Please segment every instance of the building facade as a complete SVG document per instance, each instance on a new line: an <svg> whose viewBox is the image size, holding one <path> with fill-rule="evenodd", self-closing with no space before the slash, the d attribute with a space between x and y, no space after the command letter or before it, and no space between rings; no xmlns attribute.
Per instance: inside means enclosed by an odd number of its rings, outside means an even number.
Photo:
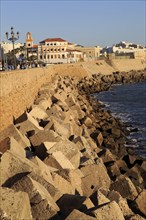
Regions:
<svg viewBox="0 0 146 220"><path fill-rule="evenodd" d="M65 40L61 38L48 38L42 41L41 41L38 47L38 60L40 60L44 62L46 64L72 63L80 61L82 58L83 60L83 53L80 51L74 48L73 44L69 43Z"/></svg>

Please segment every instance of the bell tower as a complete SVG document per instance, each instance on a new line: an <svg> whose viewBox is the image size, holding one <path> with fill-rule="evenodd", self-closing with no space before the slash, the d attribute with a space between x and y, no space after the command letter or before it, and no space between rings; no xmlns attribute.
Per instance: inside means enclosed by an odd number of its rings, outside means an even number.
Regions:
<svg viewBox="0 0 146 220"><path fill-rule="evenodd" d="M30 32L27 33L26 42L26 48L32 48L33 46L33 40L32 36Z"/></svg>

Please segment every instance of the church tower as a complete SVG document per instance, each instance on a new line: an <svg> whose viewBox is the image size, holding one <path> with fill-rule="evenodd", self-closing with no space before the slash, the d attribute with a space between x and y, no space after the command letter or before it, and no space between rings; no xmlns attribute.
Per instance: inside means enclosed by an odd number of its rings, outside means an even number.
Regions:
<svg viewBox="0 0 146 220"><path fill-rule="evenodd" d="M30 32L27 33L26 42L26 48L32 48L33 46L33 40L32 36Z"/></svg>

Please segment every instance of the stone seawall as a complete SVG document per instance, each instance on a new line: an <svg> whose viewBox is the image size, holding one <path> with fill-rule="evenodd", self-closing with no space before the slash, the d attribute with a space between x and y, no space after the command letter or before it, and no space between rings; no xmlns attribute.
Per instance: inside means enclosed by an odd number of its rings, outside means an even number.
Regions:
<svg viewBox="0 0 146 220"><path fill-rule="evenodd" d="M79 79L74 76L53 76L50 82L45 83L39 90L38 94L30 108L14 120L14 123L0 133L0 219L14 219L73 220L78 219L101 220L144 220L146 217L146 184L146 162L143 158L136 156L132 150L126 149L125 145L127 131L122 122L115 118L107 111L103 109L101 103L91 98L90 93L93 92L108 89L110 84L117 83L139 82L146 79L145 71L131 71L128 73L115 73L108 75L99 74L87 75Z"/></svg>
<svg viewBox="0 0 146 220"><path fill-rule="evenodd" d="M110 74L116 71L129 71L133 69L140 70L145 69L145 64L140 60L116 60L111 62L107 61L108 62L101 60L97 61L91 62L72 64L54 65L43 68L39 68L8 72L1 72L0 77L0 131L1 131L13 122L13 118L17 117L24 111L31 106L41 86L45 83L51 81L56 74L60 75L64 75L75 76L78 78L82 78L86 76L91 76L92 74L96 74L100 73L104 75Z"/></svg>

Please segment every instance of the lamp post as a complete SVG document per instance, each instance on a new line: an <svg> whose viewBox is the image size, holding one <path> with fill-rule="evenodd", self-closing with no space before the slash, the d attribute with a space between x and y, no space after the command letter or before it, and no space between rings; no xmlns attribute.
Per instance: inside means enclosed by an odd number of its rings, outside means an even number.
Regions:
<svg viewBox="0 0 146 220"><path fill-rule="evenodd" d="M15 41L19 39L19 32L15 33L17 34L17 37L15 37L15 34L13 30L15 28L11 27L11 36L9 39L8 35L9 35L7 31L6 34L7 39L11 41L13 46L13 53L14 65L14 69L16 69L16 61L15 56L14 45Z"/></svg>

